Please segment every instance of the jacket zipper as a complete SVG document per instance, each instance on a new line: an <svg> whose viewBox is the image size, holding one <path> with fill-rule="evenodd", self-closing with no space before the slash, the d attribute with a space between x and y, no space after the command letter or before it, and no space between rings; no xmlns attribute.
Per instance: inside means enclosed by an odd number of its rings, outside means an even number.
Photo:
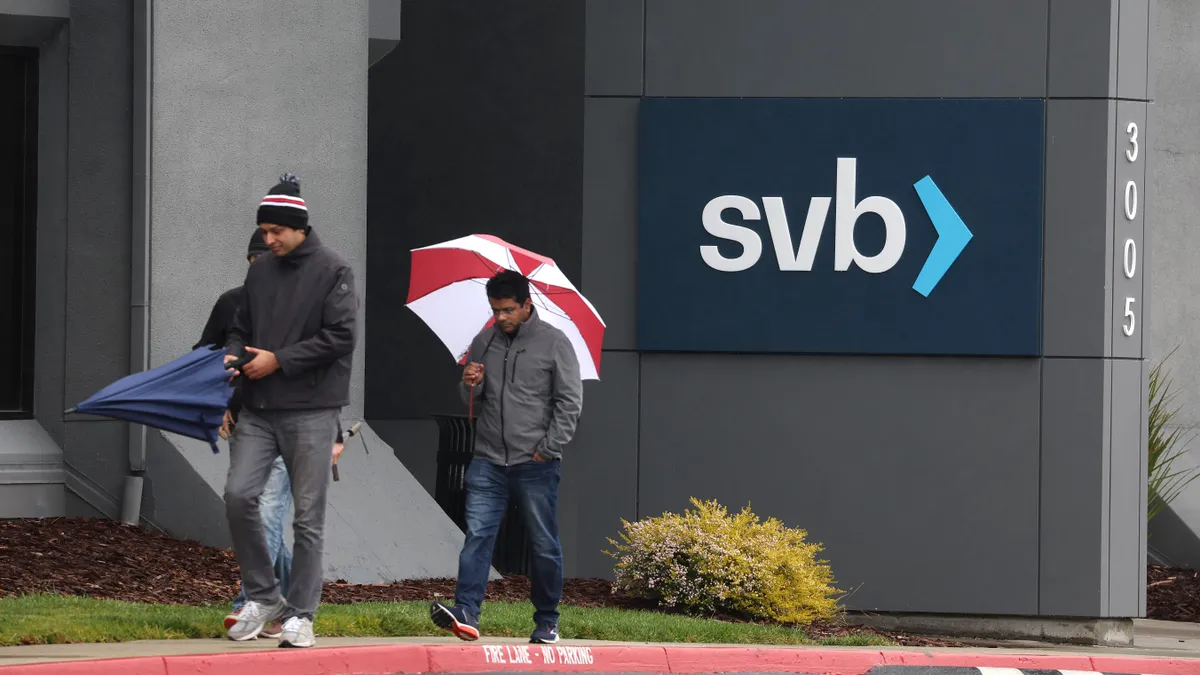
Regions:
<svg viewBox="0 0 1200 675"><path fill-rule="evenodd" d="M515 375L517 367L519 356L526 350L522 349L517 351L515 355L514 355L512 372L511 374L510 381L515 384Z"/></svg>
<svg viewBox="0 0 1200 675"><path fill-rule="evenodd" d="M506 336L506 341L505 354L501 377L502 386L500 394L500 405L501 437L505 452L505 465L507 468L509 461L509 450L505 434L504 409L505 411L505 392L508 379L507 374L509 353L511 349L512 340Z"/></svg>

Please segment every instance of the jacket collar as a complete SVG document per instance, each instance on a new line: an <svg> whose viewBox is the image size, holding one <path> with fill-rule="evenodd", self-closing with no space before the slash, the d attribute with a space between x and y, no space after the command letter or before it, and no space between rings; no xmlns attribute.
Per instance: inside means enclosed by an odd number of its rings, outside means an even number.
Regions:
<svg viewBox="0 0 1200 675"><path fill-rule="evenodd" d="M303 259L311 255L323 245L315 230L310 228L306 236L305 240L289 253L282 257L283 261L288 263L297 264Z"/></svg>
<svg viewBox="0 0 1200 675"><path fill-rule="evenodd" d="M535 305L528 320L521 324L515 336L512 336L511 340L516 340L522 336L527 335L535 334L540 331L543 326L543 322L540 318L540 313ZM508 337L498 325L492 328L500 337L508 339Z"/></svg>

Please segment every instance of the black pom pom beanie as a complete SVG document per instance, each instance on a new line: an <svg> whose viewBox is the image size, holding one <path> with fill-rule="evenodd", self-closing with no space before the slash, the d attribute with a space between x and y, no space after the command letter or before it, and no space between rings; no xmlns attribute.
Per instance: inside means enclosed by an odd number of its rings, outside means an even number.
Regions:
<svg viewBox="0 0 1200 675"><path fill-rule="evenodd" d="M299 230L308 230L308 211L306 203L300 195L300 182L298 177L289 172L281 175L279 183L272 188L260 203L257 214L257 224L270 223L284 226Z"/></svg>

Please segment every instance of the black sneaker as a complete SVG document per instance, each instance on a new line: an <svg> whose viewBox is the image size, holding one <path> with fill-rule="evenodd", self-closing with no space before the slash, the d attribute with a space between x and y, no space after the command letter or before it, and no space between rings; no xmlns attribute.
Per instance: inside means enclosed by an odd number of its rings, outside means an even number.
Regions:
<svg viewBox="0 0 1200 675"><path fill-rule="evenodd" d="M537 644L556 644L559 638L557 625L547 623L543 623L531 634L530 642Z"/></svg>
<svg viewBox="0 0 1200 675"><path fill-rule="evenodd" d="M453 633L459 638L466 641L476 641L480 636L478 628L478 619L469 615L463 608L457 606L449 607L439 602L435 602L431 604L430 613L432 621L439 627Z"/></svg>

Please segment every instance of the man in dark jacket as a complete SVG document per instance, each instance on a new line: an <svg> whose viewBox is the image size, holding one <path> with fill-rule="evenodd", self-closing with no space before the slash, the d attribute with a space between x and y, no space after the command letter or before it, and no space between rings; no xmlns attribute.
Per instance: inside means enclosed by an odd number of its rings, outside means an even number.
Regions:
<svg viewBox="0 0 1200 675"><path fill-rule="evenodd" d="M282 593L286 596L290 579L291 553L284 538L284 523L292 505L288 476L282 455L273 462L269 476L259 501L260 514L272 559L274 572ZM221 294L213 307L199 340L192 349L204 347L221 348L225 346L244 287L238 286ZM240 386L236 386L220 431L221 437L227 439L240 411ZM268 252L261 229L255 229L247 249L247 261L251 264L261 255ZM225 630L235 625L246 600L244 590L233 600L231 612L224 617ZM282 621L275 621L267 626L260 635L278 639L282 631Z"/></svg>
<svg viewBox="0 0 1200 675"><path fill-rule="evenodd" d="M486 291L496 325L483 331L472 341L460 388L464 400L474 400L478 416L473 460L466 473L466 539L460 555L454 607L435 602L430 607L433 622L464 640L479 639L478 623L498 529L512 499L519 504L531 542L531 597L535 627L530 642L544 644L557 642L563 569L557 517L557 504L562 452L573 436L582 407L583 390L577 357L566 333L541 319L532 304L528 280L518 272L505 270L488 280Z"/></svg>
<svg viewBox="0 0 1200 675"><path fill-rule="evenodd" d="M227 634L231 640L254 640L268 623L282 617L281 647L309 647L315 645L312 623L321 596L323 537L331 458L340 409L348 404L351 363L356 341L358 302L353 271L343 256L324 246L308 224L307 204L300 196L299 179L286 173L259 205L257 221L272 255L265 255L251 264L227 344L227 362L246 356L252 359L240 366L242 408L231 442L231 462L225 493L227 515L247 601ZM287 467L294 504L294 556L289 596L284 599L277 585L259 515L258 502L274 459L281 454Z"/></svg>

